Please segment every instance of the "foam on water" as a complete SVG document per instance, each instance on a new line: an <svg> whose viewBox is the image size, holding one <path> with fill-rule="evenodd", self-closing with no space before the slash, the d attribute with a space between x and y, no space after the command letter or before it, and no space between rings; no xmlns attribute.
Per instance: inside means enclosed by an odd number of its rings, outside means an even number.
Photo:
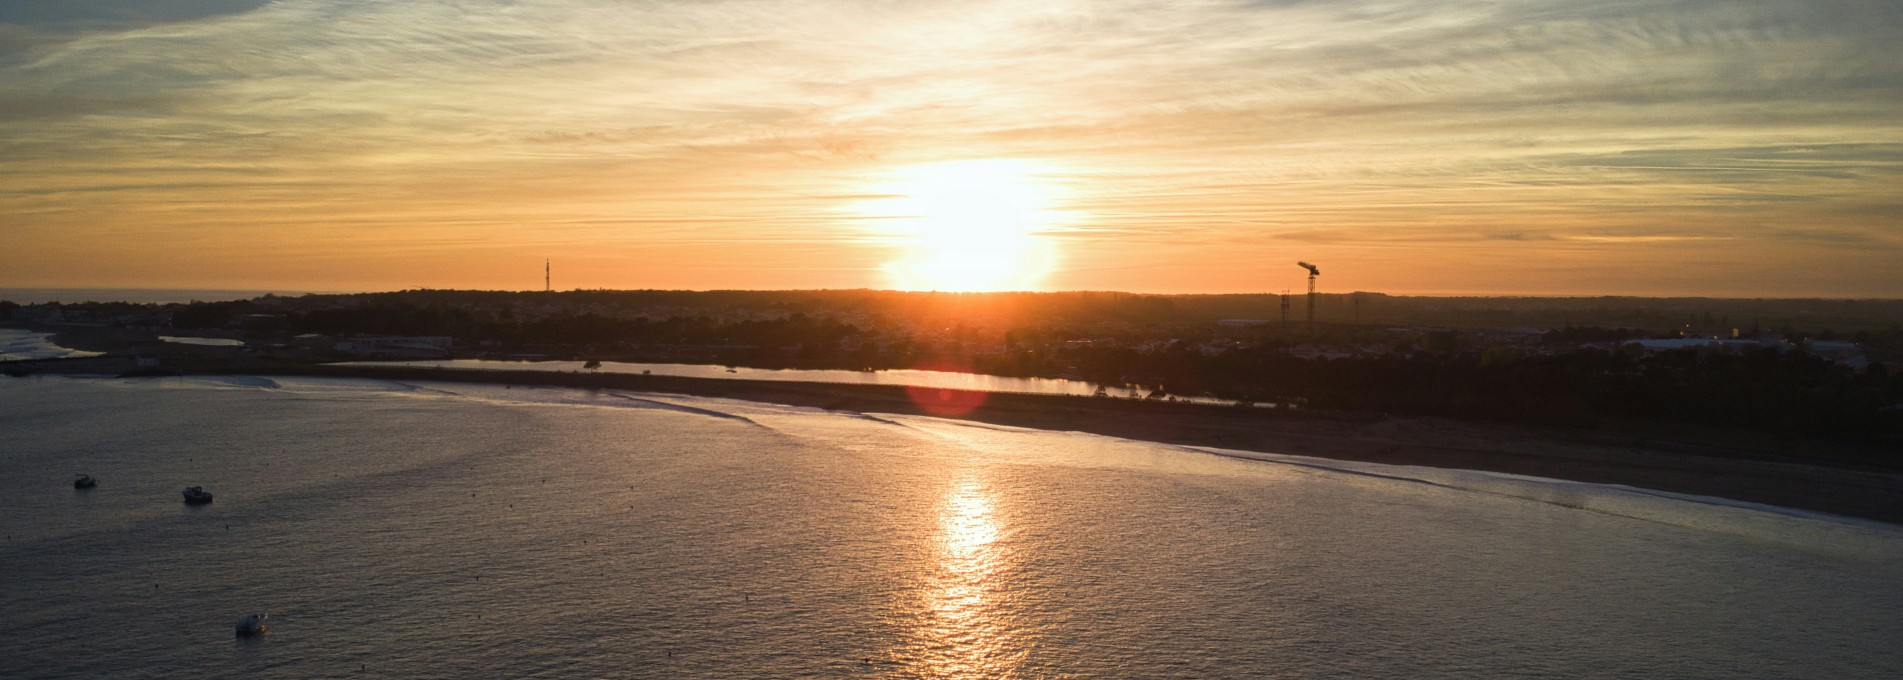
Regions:
<svg viewBox="0 0 1903 680"><path fill-rule="evenodd" d="M76 350L60 346L50 341L51 334L14 329L0 328L0 362L30 360L100 356L103 353Z"/></svg>

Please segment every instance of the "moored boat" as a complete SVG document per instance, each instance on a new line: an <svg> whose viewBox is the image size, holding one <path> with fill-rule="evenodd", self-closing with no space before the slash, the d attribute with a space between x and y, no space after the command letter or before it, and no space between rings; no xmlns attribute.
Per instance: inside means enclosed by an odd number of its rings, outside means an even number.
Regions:
<svg viewBox="0 0 1903 680"><path fill-rule="evenodd" d="M188 504L204 504L213 502L213 494L205 490L199 486L187 487L183 492L184 502Z"/></svg>

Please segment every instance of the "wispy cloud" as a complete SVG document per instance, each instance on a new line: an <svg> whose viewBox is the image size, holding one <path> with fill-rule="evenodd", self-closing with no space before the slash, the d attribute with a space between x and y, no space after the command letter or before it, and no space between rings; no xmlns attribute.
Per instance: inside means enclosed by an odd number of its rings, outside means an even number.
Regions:
<svg viewBox="0 0 1903 680"><path fill-rule="evenodd" d="M111 236L184 270L267 241L285 249L269 257L342 259L348 249L451 238L492 247L486 266L524 249L672 253L684 261L723 256L759 268L757 282L598 269L589 285L877 285L867 266L791 266L785 244L838 243L840 262L877 262L876 247L827 195L844 204L904 165L958 158L1033 158L1069 189L1063 208L1083 217L1065 227L1072 287L1121 287L1086 275L1123 266L1083 258L1126 258L1185 273L1223 250L1321 244L1378 263L1381 250L1458 245L1471 258L1532 258L1591 245L1608 277L1702 245L1715 254L1683 268L1782 267L1792 251L1864 243L1867 258L1896 258L1903 189L1903 16L1889 0L1643 1L970 2L777 0L694 2L221 1L207 3L92 0L0 6L0 208L14 240L31 245ZM101 260L69 247L64 262L0 254L1 283L70 283ZM1330 269L1374 288L1410 290L1412 269L1345 263ZM1869 281L1871 268L1848 267L1826 290L1903 295L1903 276ZM1254 273L1206 270L1168 289L1227 289ZM440 285L483 285L481 275L450 272ZM1528 281L1496 277L1473 289L1527 287ZM335 272L375 286L374 270ZM368 262L398 257L359 249Z"/></svg>

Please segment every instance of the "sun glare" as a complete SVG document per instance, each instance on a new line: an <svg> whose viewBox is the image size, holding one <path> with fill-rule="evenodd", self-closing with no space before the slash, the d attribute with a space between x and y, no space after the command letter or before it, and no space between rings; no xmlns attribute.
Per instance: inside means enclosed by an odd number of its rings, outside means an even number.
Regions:
<svg viewBox="0 0 1903 680"><path fill-rule="evenodd" d="M1039 234L1054 224L1052 184L1030 163L1002 159L943 163L906 168L875 190L882 196L867 207L870 214L880 218L882 231L896 240L902 252L884 267L894 287L905 290L993 291L1034 289L1054 263L1055 253L1049 239Z"/></svg>

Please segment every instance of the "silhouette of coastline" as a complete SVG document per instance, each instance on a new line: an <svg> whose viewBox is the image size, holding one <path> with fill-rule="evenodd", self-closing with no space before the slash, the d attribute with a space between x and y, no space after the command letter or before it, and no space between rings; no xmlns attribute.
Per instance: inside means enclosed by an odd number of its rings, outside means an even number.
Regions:
<svg viewBox="0 0 1903 680"><path fill-rule="evenodd" d="M1725 498L1903 524L1903 469L1881 462L1895 459L1876 449L1840 442L1676 426L1603 426L1592 430L1473 422L1355 412L1289 411L1123 399L1002 393L987 394L981 407L953 415L922 407L902 386L778 382L647 375L481 370L365 365L323 365L259 362L205 363L168 369L174 373L268 376L289 376L482 383L672 393L794 405L850 412L939 416L1015 427L1080 432L1155 442L1389 464L1489 471ZM109 358L61 361L57 366L79 373L110 374Z"/></svg>

